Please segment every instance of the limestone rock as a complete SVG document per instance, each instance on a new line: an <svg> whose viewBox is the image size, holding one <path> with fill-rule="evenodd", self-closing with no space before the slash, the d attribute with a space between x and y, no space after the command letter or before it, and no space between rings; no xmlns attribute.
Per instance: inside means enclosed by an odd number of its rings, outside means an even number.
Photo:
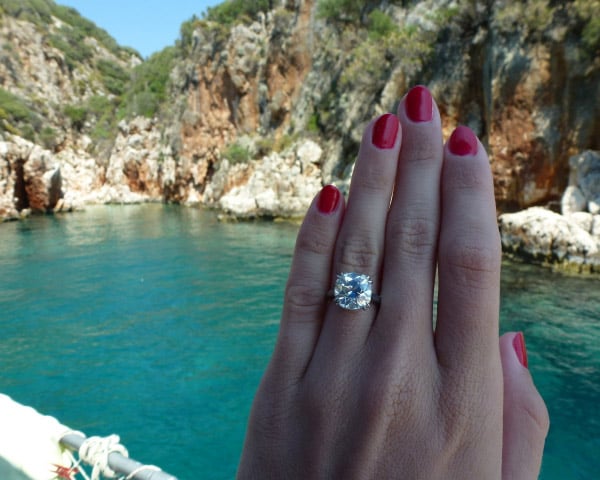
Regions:
<svg viewBox="0 0 600 480"><path fill-rule="evenodd" d="M12 136L8 141L0 142L0 216L5 219L18 218L20 212L26 210L45 213L52 211L62 197L62 178L60 165L51 152L16 136Z"/></svg>
<svg viewBox="0 0 600 480"><path fill-rule="evenodd" d="M0 221L7 220L16 219L20 216L15 206L15 176L14 171L8 158L8 151L9 147L6 142L0 140Z"/></svg>
<svg viewBox="0 0 600 480"><path fill-rule="evenodd" d="M563 215L567 215L576 212L581 212L585 210L587 205L586 199L581 191L578 187L574 185L569 185L566 189L562 197L561 202L561 211Z"/></svg>
<svg viewBox="0 0 600 480"><path fill-rule="evenodd" d="M250 165L241 167L236 165L230 167L227 163L221 167L225 170L234 170L239 183L235 185L223 185L220 191L222 195L218 199L218 205L226 214L239 218L270 217L289 217L302 216L321 187L321 172L318 164L322 151L316 143L311 141L303 141L281 154L272 153L257 161L252 161ZM231 172L222 172L220 178L231 178ZM209 194L218 196L214 189Z"/></svg>
<svg viewBox="0 0 600 480"><path fill-rule="evenodd" d="M581 227L580 221L556 213L540 207L533 207L526 210L510 214L504 214L499 217L499 224L502 242L503 250L507 251L540 263L556 264L581 270L600 271L600 237ZM589 225L586 219L585 227Z"/></svg>
<svg viewBox="0 0 600 480"><path fill-rule="evenodd" d="M571 211L588 211L592 213L599 213L600 207L600 152L596 151L587 150L578 155L570 157L569 162L570 170L568 191L571 188L578 190L573 192L575 199L571 198L570 201L575 203L576 209Z"/></svg>
<svg viewBox="0 0 600 480"><path fill-rule="evenodd" d="M592 227L594 220L594 215L588 212L583 212L575 212L567 216L568 220L573 222L579 226L587 232L592 233Z"/></svg>

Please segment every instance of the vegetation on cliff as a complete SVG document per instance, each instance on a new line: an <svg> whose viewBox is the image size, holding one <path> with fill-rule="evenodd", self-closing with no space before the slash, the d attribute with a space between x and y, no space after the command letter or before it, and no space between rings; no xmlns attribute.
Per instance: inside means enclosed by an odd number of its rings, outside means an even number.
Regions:
<svg viewBox="0 0 600 480"><path fill-rule="evenodd" d="M272 10L276 2L273 0L256 0L251 2L244 0L228 0L214 7L209 7L204 15L205 19L223 25L229 26L238 23L248 23L256 19L259 13L263 13Z"/></svg>
<svg viewBox="0 0 600 480"><path fill-rule="evenodd" d="M114 136L115 114L130 83L130 70L133 58L139 63L141 59L138 53L127 47L121 47L108 33L80 15L75 9L57 4L50 0L0 0L0 24L9 35L4 40L0 54L0 63L10 77L4 79L1 96L0 130L17 134L51 149L55 148L64 141L66 131L71 127L76 134L89 133L95 141ZM50 78L56 75L64 77L57 85L46 84L40 89L27 71L32 69L40 71L35 75ZM40 49L50 65L40 64L39 57ZM21 48L32 40L38 43L30 48ZM50 99L39 91L53 92Z"/></svg>
<svg viewBox="0 0 600 480"><path fill-rule="evenodd" d="M203 195L224 158L241 171L272 153L282 152L306 136L323 146L323 181L343 181L356 154L364 122L385 111L390 111L404 92L416 82L430 86L438 102L444 125L451 128L459 122L470 125L491 150L499 205L506 210L555 201L566 182L566 162L570 155L583 148L598 148L598 108L589 98L597 98L600 46L600 0L538 0L493 2L489 0L314 0L258 1L228 0L182 23L178 42L143 61L133 50L120 48L109 35L72 9L55 5L51 0L0 0L0 27L4 42L0 47L0 130L11 132L58 151L74 145L105 161L115 150L115 138L127 135L153 136L162 143L146 149L160 151L161 169L169 164L182 178L167 186L163 196L178 202L192 189L197 197ZM128 181L138 189L148 188L136 166L128 165ZM135 116L146 117L144 129L126 127ZM176 182L188 182L183 189Z"/></svg>
<svg viewBox="0 0 600 480"><path fill-rule="evenodd" d="M108 50L118 57L125 58L127 54L138 55L136 51L128 47L119 46L115 40L103 29L98 27L91 21L83 17L73 8L56 4L51 0L0 0L0 16L9 15L15 18L33 23L42 31L46 32L49 24L53 24L53 17L58 19L65 24L64 35L53 36L50 41L55 42L60 49L65 51L68 57L76 63L91 58L89 49L82 40L88 37L94 38Z"/></svg>

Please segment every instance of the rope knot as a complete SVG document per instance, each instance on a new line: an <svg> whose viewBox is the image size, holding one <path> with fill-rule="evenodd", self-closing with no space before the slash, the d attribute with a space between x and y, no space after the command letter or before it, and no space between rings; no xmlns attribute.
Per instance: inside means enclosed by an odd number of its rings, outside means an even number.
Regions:
<svg viewBox="0 0 600 480"><path fill-rule="evenodd" d="M109 479L117 478L118 473L112 470L108 464L108 458L111 453L119 453L125 457L128 457L128 452L126 448L120 444L120 436L112 434L107 437L91 436L84 441L79 449L79 459L93 466L92 473L92 480L99 480L101 475Z"/></svg>

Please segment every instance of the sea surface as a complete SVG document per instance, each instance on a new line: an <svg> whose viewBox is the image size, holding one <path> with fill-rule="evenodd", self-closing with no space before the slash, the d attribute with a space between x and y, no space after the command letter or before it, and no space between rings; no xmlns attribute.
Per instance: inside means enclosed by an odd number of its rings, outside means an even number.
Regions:
<svg viewBox="0 0 600 480"><path fill-rule="evenodd" d="M148 205L121 207L96 207L78 213L30 218L20 222L0 224L0 391L89 435L118 434L134 460L157 465L182 480L222 480L234 478L252 398L275 341L284 286L298 226L290 223L220 223L213 212L172 206ZM571 277L538 267L506 262L503 269L501 331L524 330L531 371L549 407L551 423L541 480L597 479L600 466L600 279Z"/></svg>

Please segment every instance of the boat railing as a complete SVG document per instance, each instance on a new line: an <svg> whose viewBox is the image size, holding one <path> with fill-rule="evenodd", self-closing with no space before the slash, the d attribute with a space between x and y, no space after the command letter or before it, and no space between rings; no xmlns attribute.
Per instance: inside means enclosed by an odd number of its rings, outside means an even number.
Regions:
<svg viewBox="0 0 600 480"><path fill-rule="evenodd" d="M0 394L0 472L4 468L9 468L20 478L35 480L46 480L53 477L61 479L74 480L82 477L88 480L99 480L103 478L117 478L125 480L178 480L154 465L145 465L130 458L127 449L121 444L118 435L111 435L107 437L87 436L62 424L54 417L41 414L34 409L20 404L4 394ZM91 468L91 479L85 471Z"/></svg>

